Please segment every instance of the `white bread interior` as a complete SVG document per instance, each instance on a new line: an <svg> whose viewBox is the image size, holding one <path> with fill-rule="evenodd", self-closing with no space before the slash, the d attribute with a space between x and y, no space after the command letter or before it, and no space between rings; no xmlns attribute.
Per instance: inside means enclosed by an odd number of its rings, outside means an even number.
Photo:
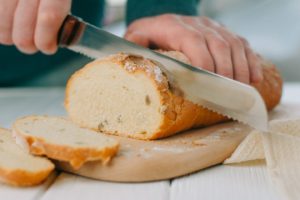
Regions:
<svg viewBox="0 0 300 200"><path fill-rule="evenodd" d="M109 161L116 153L119 145L117 141L102 134L97 132L79 127L67 119L59 117L41 116L26 116L28 117L21 118L15 121L13 128L14 134L17 139L23 148L28 149L30 153L37 155L44 155L50 158L68 162L76 169L80 168L85 162L90 161L101 160L105 162Z"/></svg>
<svg viewBox="0 0 300 200"><path fill-rule="evenodd" d="M30 186L35 185L41 182L47 178L49 174L53 171L54 165L51 161L45 158L41 157L34 156L28 153L19 147L15 142L11 132L8 130L0 128L0 181L13 185L20 186Z"/></svg>
<svg viewBox="0 0 300 200"><path fill-rule="evenodd" d="M116 135L148 140L162 138L190 128L207 126L228 120L226 117L208 110L185 99L183 94L180 90L169 83L168 79L161 70L158 63L142 57L133 55L127 55L122 53L91 62L71 76L66 89L65 107L71 119L80 126ZM279 103L282 91L282 81L280 76L274 65L269 63L262 64L264 75L264 81L252 86L256 87L264 99L267 107L269 110L275 107ZM188 59L182 53L176 52L162 52L181 61L189 63Z"/></svg>

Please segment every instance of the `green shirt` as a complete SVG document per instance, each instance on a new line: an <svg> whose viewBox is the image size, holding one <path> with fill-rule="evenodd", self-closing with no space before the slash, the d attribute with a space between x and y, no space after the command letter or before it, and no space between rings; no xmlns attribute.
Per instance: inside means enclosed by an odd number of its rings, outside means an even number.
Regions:
<svg viewBox="0 0 300 200"><path fill-rule="evenodd" d="M199 0L129 0L127 1L126 12L126 23L127 25L131 23L133 21L137 19L150 16L154 16L166 13L171 13L194 16L198 14L197 11Z"/></svg>
<svg viewBox="0 0 300 200"><path fill-rule="evenodd" d="M20 53L14 46L9 46L11 47L0 45L0 86L21 86L25 83L58 69L56 69L61 64L71 59L77 58L82 56L65 49L60 49L54 56L47 56L40 53L33 55L28 55ZM126 23L128 24L137 19L144 17L157 15L165 13L174 13L188 15L197 15L197 8L198 0L128 0L126 10ZM101 22L103 18L104 8L105 3L104 0L87 0L83 1L79 0L73 0L72 7L72 14L76 15L93 24L101 27ZM83 57L87 62L89 61L88 59Z"/></svg>

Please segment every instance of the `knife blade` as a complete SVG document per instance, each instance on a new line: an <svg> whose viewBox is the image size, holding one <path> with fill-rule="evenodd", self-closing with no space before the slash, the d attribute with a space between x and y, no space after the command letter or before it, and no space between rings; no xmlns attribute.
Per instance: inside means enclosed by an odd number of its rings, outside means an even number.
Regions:
<svg viewBox="0 0 300 200"><path fill-rule="evenodd" d="M247 124L257 129L265 131L268 129L268 116L265 104L261 96L256 89L248 85L239 82L184 63L154 51L137 45L85 22L74 16L68 15L63 24L59 32L58 43L61 47L66 47L71 50L89 57L95 59L122 52L130 54L142 55L144 57L161 63L160 67L164 72L172 84L177 86L184 92L185 98L197 104L233 119Z"/></svg>

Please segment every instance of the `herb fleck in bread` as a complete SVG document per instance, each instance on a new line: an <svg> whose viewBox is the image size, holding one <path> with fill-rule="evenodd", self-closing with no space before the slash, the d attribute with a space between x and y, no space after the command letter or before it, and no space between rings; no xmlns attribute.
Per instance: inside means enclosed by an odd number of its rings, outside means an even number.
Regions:
<svg viewBox="0 0 300 200"><path fill-rule="evenodd" d="M44 155L50 158L62 161L68 161L74 169L80 168L85 162L90 161L101 160L105 163L109 161L116 153L119 145L118 142L113 139L91 130L80 128L70 121L60 117L38 116L29 116L17 120L13 125L13 132L18 144L20 144L23 148L28 149L29 152L35 155Z"/></svg>
<svg viewBox="0 0 300 200"><path fill-rule="evenodd" d="M181 92L169 83L168 79L160 69L156 63L142 57L123 54L118 54L99 60L94 61L88 64L73 75L68 82L66 92L65 107L71 119L82 127L98 130L102 131L106 133L146 140L162 138L190 128L206 126L229 120L223 116L208 110L185 99ZM270 63L262 63L264 80L260 83L252 86L256 87L264 99L267 107L269 110L275 107L279 103L282 91L282 81L280 76L274 65ZM188 59L182 53L176 52L166 52L167 55L171 56L188 63Z"/></svg>
<svg viewBox="0 0 300 200"><path fill-rule="evenodd" d="M38 184L45 180L48 176L54 169L54 164L46 158L38 157L32 155L21 149L15 142L10 131L0 128L0 181L13 185L18 186L30 186Z"/></svg>

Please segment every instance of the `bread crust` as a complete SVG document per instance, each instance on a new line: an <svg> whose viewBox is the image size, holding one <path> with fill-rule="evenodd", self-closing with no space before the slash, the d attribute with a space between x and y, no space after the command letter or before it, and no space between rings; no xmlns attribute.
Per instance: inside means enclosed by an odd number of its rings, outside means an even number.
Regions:
<svg viewBox="0 0 300 200"><path fill-rule="evenodd" d="M65 107L69 114L70 118L81 126L97 130L97 127L89 127L84 123L80 122L71 114L70 110L71 110L69 101L70 95L70 88L74 80L83 73L87 69L104 62L111 62L116 64L125 70L129 73L143 73L150 78L160 97L160 104L166 108L162 113L163 118L157 131L149 135L138 134L130 134L122 132L110 132L106 130L102 130L107 133L139 139L148 140L163 138L188 129L193 128L207 126L230 120L228 118L205 108L201 106L197 105L186 99L184 97L178 88L172 88L167 78L163 73L163 78L158 81L155 73L147 68L157 67L158 63L142 58L149 65L146 67L137 65L129 70L126 66L126 63L134 63L134 59L141 59L140 56L121 54L110 56L101 60L97 60L90 63L75 73L70 79L67 84L66 90ZM251 85L258 90L265 102L268 110L273 109L280 101L282 93L282 80L279 73L276 68L272 63L268 63L264 61L262 65L264 79L262 82ZM184 61L187 62L188 60L182 53L176 52L165 52L166 54Z"/></svg>
<svg viewBox="0 0 300 200"><path fill-rule="evenodd" d="M5 183L8 184L15 186L32 186L37 185L41 183L46 180L49 175L54 169L54 164L52 164L49 160L49 164L50 162L49 168L43 170L37 171L36 172L19 169L12 169L6 168L0 165L0 180ZM5 132L9 131L9 130L1 128L0 127L0 132Z"/></svg>
<svg viewBox="0 0 300 200"><path fill-rule="evenodd" d="M54 164L53 167L46 170L35 172L31 172L23 170L12 170L1 167L0 168L0 178L4 183L9 184L15 186L23 187L26 186L32 186L37 185L41 183L46 180L49 175L53 170L54 168Z"/></svg>
<svg viewBox="0 0 300 200"><path fill-rule="evenodd" d="M89 161L101 160L105 164L109 162L113 156L117 153L119 148L119 144L99 150L93 148L83 147L74 147L65 145L61 145L48 142L42 138L37 137L29 135L18 129L17 124L18 123L14 123L13 127L13 131L14 137L25 142L28 147L28 151L32 154L41 156L45 155L49 158L57 160L69 162L71 166L75 169L79 169L83 164ZM37 116L28 116L25 118L31 117L35 118Z"/></svg>

